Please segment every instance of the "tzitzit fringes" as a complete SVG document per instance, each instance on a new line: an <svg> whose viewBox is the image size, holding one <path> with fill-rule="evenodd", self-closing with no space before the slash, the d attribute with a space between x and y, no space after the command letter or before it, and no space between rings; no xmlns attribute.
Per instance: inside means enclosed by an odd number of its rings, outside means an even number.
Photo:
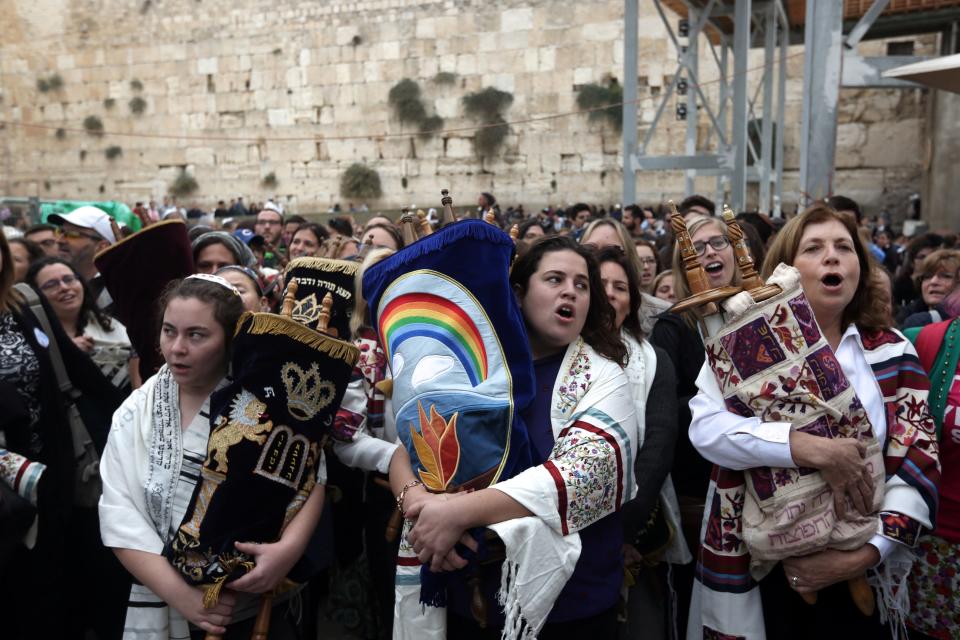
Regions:
<svg viewBox="0 0 960 640"><path fill-rule="evenodd" d="M359 349L353 344L324 335L289 318L277 314L244 312L238 323L236 334L247 333L253 335L270 335L287 336L321 353L328 355L332 358L342 360L353 367L359 356Z"/></svg>
<svg viewBox="0 0 960 640"><path fill-rule="evenodd" d="M358 262L328 258L323 258L308 256L304 256L296 258L289 262L285 272L288 273L293 269L302 267L330 273L341 272L351 276L355 275L360 266Z"/></svg>

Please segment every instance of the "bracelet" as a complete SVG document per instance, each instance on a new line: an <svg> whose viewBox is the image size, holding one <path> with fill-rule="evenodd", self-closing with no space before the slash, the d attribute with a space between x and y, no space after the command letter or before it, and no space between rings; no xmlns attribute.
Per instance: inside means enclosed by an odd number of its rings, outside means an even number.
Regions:
<svg viewBox="0 0 960 640"><path fill-rule="evenodd" d="M423 482L419 480L411 480L404 485L396 499L397 508L400 513L405 516L403 506L407 491L416 486L422 486Z"/></svg>

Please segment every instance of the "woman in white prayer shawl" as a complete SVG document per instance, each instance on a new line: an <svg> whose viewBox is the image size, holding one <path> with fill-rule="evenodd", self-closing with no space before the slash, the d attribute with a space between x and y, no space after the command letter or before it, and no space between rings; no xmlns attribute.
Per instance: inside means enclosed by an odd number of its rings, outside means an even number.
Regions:
<svg viewBox="0 0 960 640"><path fill-rule="evenodd" d="M200 274L172 283L161 300L163 312L160 346L166 364L118 408L101 464L104 492L99 504L102 538L137 581L131 592L124 632L124 640L162 640L203 636L205 632L247 639L258 608L259 594L274 591L300 557L321 513L325 478L321 477L300 512L289 523L278 542L270 544L235 543L238 550L255 558L257 566L222 589L217 605L204 609L204 590L188 584L161 551L178 529L189 505L205 458L210 430L210 394L226 383L231 339L244 308L239 292L220 276ZM297 637L285 615L273 615L270 628L271 640ZM291 592L276 598L274 607L287 607Z"/></svg>
<svg viewBox="0 0 960 640"><path fill-rule="evenodd" d="M394 638L561 638L584 634L616 638L616 611L623 574L622 527L618 509L636 493L633 469L638 433L630 387L622 368L627 350L614 328L614 314L601 283L598 264L591 253L568 238L555 236L536 241L513 265L509 281L518 299L534 362L536 397L522 413L531 443L533 466L480 491L450 495L428 493L412 474L406 449L400 448L391 463L391 481L401 509L408 521L398 560L398 603L395 611ZM422 585L416 577L421 562L435 572L460 569L468 564L454 548L457 543L476 549L470 528L490 526L504 542L506 556L501 569L482 576L480 590L488 604L486 629L478 623L464 571L450 577L446 612L435 606L421 607L416 597L405 599L401 587L416 582L418 592ZM501 611L492 597L498 586Z"/></svg>

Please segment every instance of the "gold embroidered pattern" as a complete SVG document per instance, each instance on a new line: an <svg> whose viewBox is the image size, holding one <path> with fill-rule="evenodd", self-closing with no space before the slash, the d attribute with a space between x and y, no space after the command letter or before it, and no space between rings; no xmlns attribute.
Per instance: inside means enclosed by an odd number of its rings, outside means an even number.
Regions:
<svg viewBox="0 0 960 640"><path fill-rule="evenodd" d="M315 293L312 293L308 296L296 301L291 316L292 319L300 323L308 325L313 325L318 320L322 307L318 302Z"/></svg>
<svg viewBox="0 0 960 640"><path fill-rule="evenodd" d="M291 415L297 420L304 421L311 419L321 410L332 402L336 389L334 384L320 379L318 363L314 362L306 372L294 363L288 361L281 370L281 378L286 388L288 409Z"/></svg>
<svg viewBox="0 0 960 640"><path fill-rule="evenodd" d="M245 439L262 445L268 436L262 434L270 433L274 424L270 421L259 423L260 416L266 411L266 404L257 399L253 394L244 389L237 395L232 404L229 419L221 416L212 430L208 444L208 454L206 466L210 466L211 456L216 464L217 472L225 474L229 471L227 456L229 448Z"/></svg>
<svg viewBox="0 0 960 640"><path fill-rule="evenodd" d="M269 479L294 489L298 489L307 463L310 457L310 443L304 435L294 435L293 431L287 426L278 426L270 435L269 441L262 451L255 473Z"/></svg>

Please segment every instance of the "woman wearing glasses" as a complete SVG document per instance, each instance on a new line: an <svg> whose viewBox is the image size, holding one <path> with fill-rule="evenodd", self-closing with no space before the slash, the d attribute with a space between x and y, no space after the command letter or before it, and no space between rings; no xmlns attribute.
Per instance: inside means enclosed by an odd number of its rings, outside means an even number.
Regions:
<svg viewBox="0 0 960 640"><path fill-rule="evenodd" d="M84 637L86 628L93 628L98 638L120 637L127 588L122 582L122 568L110 559L100 542L95 509L74 506L75 456L64 401L54 370L51 346L56 343L69 379L105 419L86 422L91 436L99 447L105 442L111 415L123 397L111 386L91 360L83 355L63 330L43 296L38 296L51 328L47 332L22 294L14 286L13 260L6 239L0 233L0 442L0 478L11 469L11 452L46 466L36 485L37 527L35 544L29 549L18 542L14 548L5 546L0 557L0 575L17 577L0 581L0 600L5 610L3 637L17 640L30 637L59 638ZM97 589L90 589L90 575L97 575ZM4 476L0 482L12 480Z"/></svg>
<svg viewBox="0 0 960 640"><path fill-rule="evenodd" d="M915 302L904 308L900 315L902 328L921 327L934 322L939 322L951 317L942 306L945 299L957 285L960 272L960 251L943 249L933 252L923 260L913 277L915 284L921 295Z"/></svg>
<svg viewBox="0 0 960 640"><path fill-rule="evenodd" d="M80 350L88 354L108 380L121 392L126 393L140 386L139 359L133 350L125 328L121 323L96 307L88 284L70 263L60 258L47 257L35 262L27 272L26 282L43 294L66 333Z"/></svg>
<svg viewBox="0 0 960 640"><path fill-rule="evenodd" d="M677 424L678 432L672 476L680 504L683 533L690 548L697 549L701 520L712 467L692 446L688 434L691 417L688 402L697 392L696 381L705 359L705 350L700 336L693 323L679 314L668 312L661 315L651 334L651 344L664 350L672 360L677 378L678 408ZM737 284L740 279L725 223L719 218L691 215L687 225L700 264L705 270L711 288ZM677 612L688 611L693 577L693 565L676 566ZM674 290L677 300L683 300L690 295L679 253L675 247L673 256ZM678 621L679 635L683 638L686 622L682 613Z"/></svg>
<svg viewBox="0 0 960 640"><path fill-rule="evenodd" d="M660 270L660 266L657 258L657 254L654 245L650 242L640 238L634 238L635 249L641 268L639 283L641 291L648 294L654 295L655 290L654 281Z"/></svg>

